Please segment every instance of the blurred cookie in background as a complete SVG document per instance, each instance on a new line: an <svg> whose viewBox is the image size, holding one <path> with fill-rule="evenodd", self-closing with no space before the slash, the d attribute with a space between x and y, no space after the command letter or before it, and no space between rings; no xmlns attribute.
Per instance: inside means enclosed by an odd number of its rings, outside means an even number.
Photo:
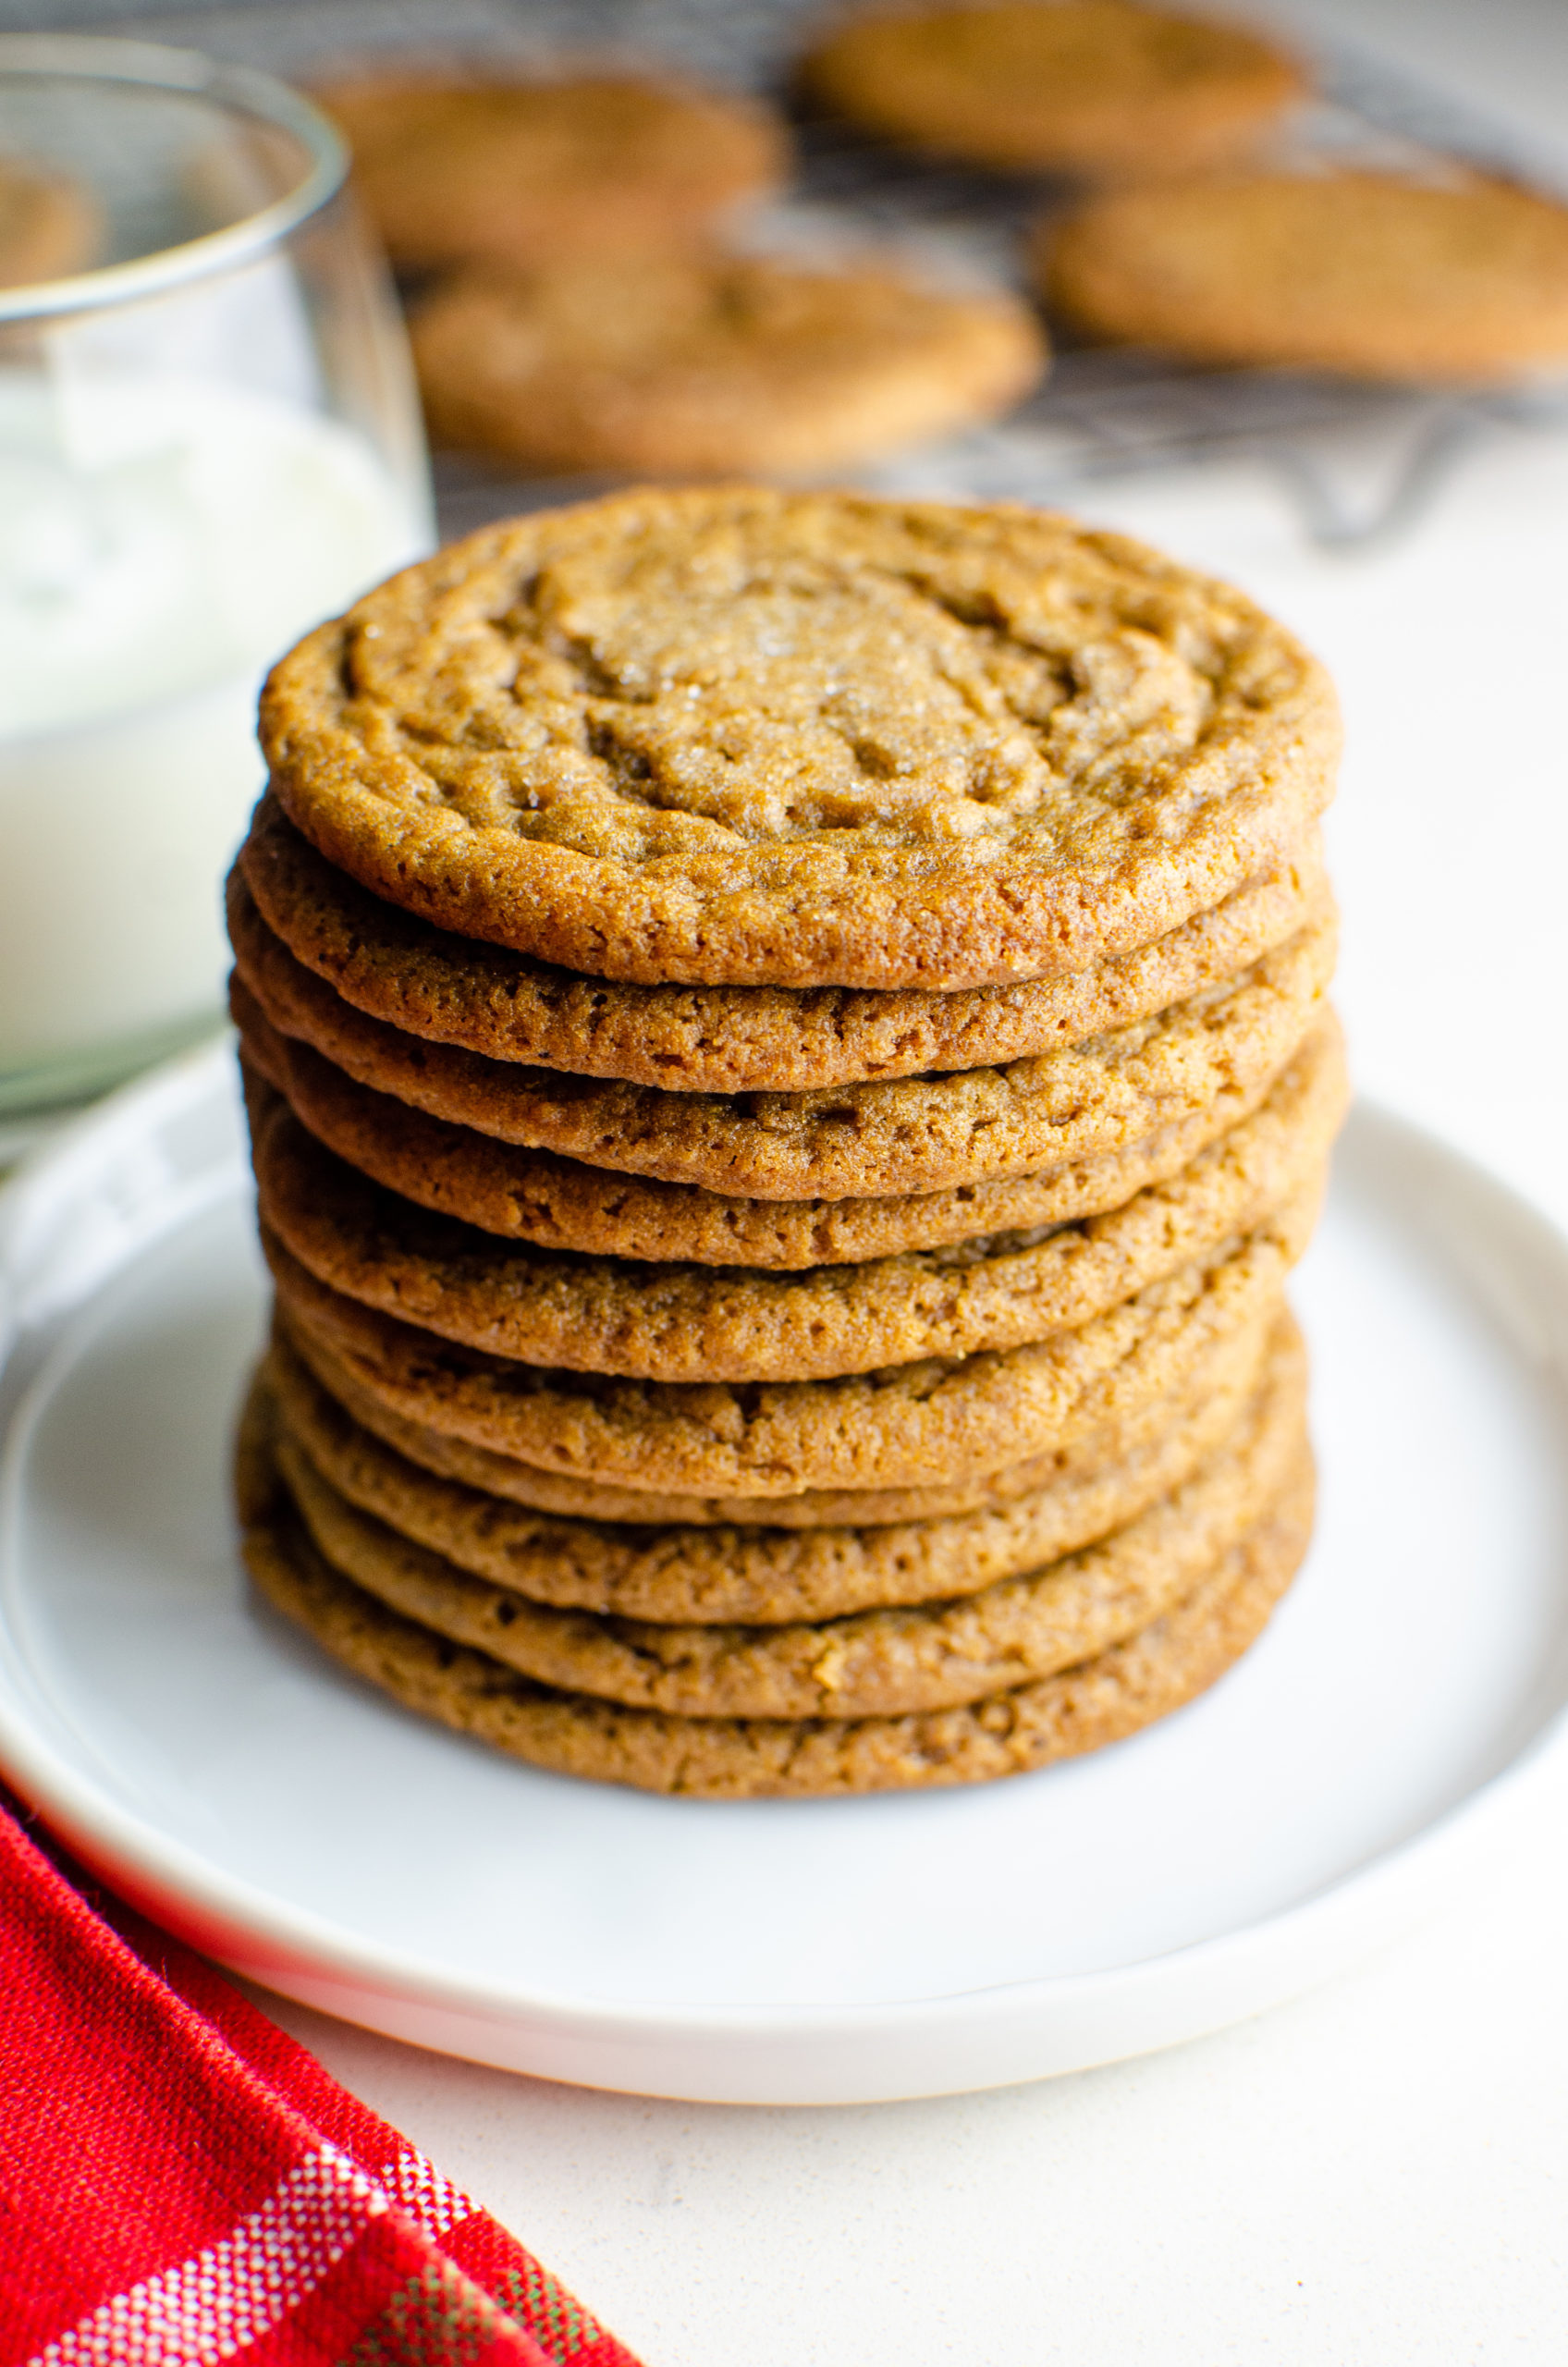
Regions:
<svg viewBox="0 0 1568 2367"><path fill-rule="evenodd" d="M90 267L96 257L103 228L96 205L88 190L66 176L33 166L19 157L0 155L0 288L30 285L67 276Z"/></svg>
<svg viewBox="0 0 1568 2367"><path fill-rule="evenodd" d="M860 14L828 31L802 61L801 79L809 98L869 132L995 168L1137 176L1206 166L1244 153L1308 87L1299 65L1274 44L1242 29L1118 0L1001 0L1001 5L962 5Z"/></svg>
<svg viewBox="0 0 1568 2367"><path fill-rule="evenodd" d="M702 475L741 471L785 472L838 467L948 435L1006 412L1035 386L1047 369L1047 343L1031 310L1008 292L936 290L884 264L819 271L772 260L670 257L565 265L524 275L470 275L436 290L411 321L414 352L434 441L540 471Z"/></svg>
<svg viewBox="0 0 1568 2367"><path fill-rule="evenodd" d="M1568 365L1568 210L1512 185L1468 177L1442 185L1363 171L1312 178L1282 174L1224 178L1108 194L1065 221L1047 219L1035 235L1035 275L1044 296L1063 320L1096 340L1157 346L1201 363L1321 368L1373 378L1480 384Z"/></svg>
<svg viewBox="0 0 1568 2367"><path fill-rule="evenodd" d="M396 266L415 272L474 261L532 266L571 257L641 253L699 239L730 206L778 189L790 171L789 135L770 109L744 97L624 74L587 73L530 81L406 73L330 82L312 92L350 144L358 189Z"/></svg>

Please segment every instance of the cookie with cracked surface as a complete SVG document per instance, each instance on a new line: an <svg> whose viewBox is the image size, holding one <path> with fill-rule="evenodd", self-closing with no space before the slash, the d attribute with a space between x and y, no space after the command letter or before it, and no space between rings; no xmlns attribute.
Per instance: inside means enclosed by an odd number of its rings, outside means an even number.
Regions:
<svg viewBox="0 0 1568 2367"><path fill-rule="evenodd" d="M1568 209L1519 187L1469 177L1449 187L1364 172L1324 176L1264 175L1105 196L1065 223L1042 224L1035 241L1035 272L1052 306L1096 338L1159 346L1203 362L1322 368L1378 379L1485 383L1568 364Z"/></svg>
<svg viewBox="0 0 1568 2367"><path fill-rule="evenodd" d="M818 103L876 134L997 168L1145 175L1199 167L1244 150L1307 90L1302 71L1280 48L1248 31L1123 0L989 0L989 5L962 4L866 12L836 27L807 54L801 69L806 89Z"/></svg>
<svg viewBox="0 0 1568 2367"><path fill-rule="evenodd" d="M282 1338L276 1338L259 1376L276 1407L278 1426L341 1496L398 1535L428 1548L500 1590L548 1605L661 1624L740 1622L753 1626L838 1618L864 1611L957 1599L1040 1568L1123 1527L1186 1481L1234 1433L1264 1386L1301 1386L1305 1355L1292 1318L1282 1314L1270 1330L1264 1356L1246 1359L1186 1406L1171 1409L1153 1437L1118 1460L1060 1474L1037 1491L950 1515L857 1527L652 1526L548 1516L423 1469L361 1427L316 1380Z"/></svg>
<svg viewBox="0 0 1568 2367"><path fill-rule="evenodd" d="M546 1150L584 1164L738 1196L784 1201L911 1196L990 1181L1124 1151L1170 1128L1208 1115L1219 1130L1302 1044L1321 1012L1338 943L1332 908L1238 976L1123 1029L1002 1066L845 1085L813 1094L724 1096L679 1092L511 1064L398 1032L355 1010L258 924L236 951L247 997L233 1001L236 1021L249 1030L252 1000L277 1033L304 1041L357 1083L456 1127L529 1150Z"/></svg>
<svg viewBox="0 0 1568 2367"><path fill-rule="evenodd" d="M357 188L395 264L413 272L483 261L525 267L576 258L646 255L703 239L726 208L781 186L789 168L789 139L779 119L757 102L680 83L599 72L524 80L447 70L419 75L371 74L320 85L312 95L349 142Z"/></svg>
<svg viewBox="0 0 1568 2367"><path fill-rule="evenodd" d="M354 1008L397 1029L499 1060L684 1091L795 1091L1011 1061L1127 1024L1220 983L1296 933L1325 894L1318 833L1262 877L1157 942L1088 973L951 994L822 988L642 987L575 975L500 948L453 938L369 892L325 863L267 796L260 803L228 883L229 930L237 944L251 940L254 916Z"/></svg>
<svg viewBox="0 0 1568 2367"><path fill-rule="evenodd" d="M300 1040L276 1034L238 980L230 985L250 1099L263 1085L282 1094L312 1134L345 1161L411 1202L498 1236L592 1254L784 1270L863 1261L912 1249L934 1249L979 1235L1064 1222L1119 1206L1146 1184L1169 1177L1266 1098L1272 1077L1124 1151L1069 1163L1038 1174L965 1185L942 1193L801 1202L758 1200L624 1174L509 1146L434 1118L358 1084Z"/></svg>
<svg viewBox="0 0 1568 2367"><path fill-rule="evenodd" d="M1026 1346L960 1359L933 1358L829 1381L682 1385L575 1374L491 1357L441 1340L326 1289L263 1229L263 1242L291 1337L319 1340L367 1392L410 1420L515 1459L590 1481L660 1492L787 1498L808 1490L926 1488L978 1477L1095 1436L1151 1402L1179 1397L1197 1360L1217 1340L1242 1331L1271 1312L1287 1273L1309 1238L1320 1192L1302 1192L1240 1239L1074 1330Z"/></svg>
<svg viewBox="0 0 1568 2367"><path fill-rule="evenodd" d="M554 265L526 275L469 274L442 284L413 313L410 336L432 441L508 462L528 472L685 477L790 474L839 468L963 431L1010 411L1044 376L1049 349L1036 315L1009 290L942 290L874 260L830 273L771 259L713 255Z"/></svg>
<svg viewBox="0 0 1568 2367"><path fill-rule="evenodd" d="M1301 844L1331 792L1340 733L1328 677L1293 638L1238 593L1121 537L1021 507L973 507L730 487L639 492L491 527L396 577L302 642L272 670L260 728L275 794L324 856L375 892L444 927L591 975L637 982L965 988L1086 969L1146 944L1218 903Z"/></svg>
<svg viewBox="0 0 1568 2367"><path fill-rule="evenodd" d="M1125 1406L1096 1431L998 1468L949 1483L888 1489L804 1490L788 1497L650 1490L543 1469L423 1422L366 1386L324 1336L290 1324L285 1306L276 1305L272 1331L273 1388L288 1403L297 1434L308 1421L297 1384L308 1385L362 1434L423 1472L484 1496L574 1524L802 1530L921 1524L1000 1510L1047 1493L1089 1501L1121 1466L1158 1453L1167 1441L1191 1433L1198 1410L1218 1400L1235 1401L1257 1386L1268 1341L1283 1317L1279 1301L1268 1301L1253 1318L1204 1343L1171 1395Z"/></svg>
<svg viewBox="0 0 1568 2367"><path fill-rule="evenodd" d="M335 1569L395 1610L536 1680L571 1692L692 1717L784 1718L887 1715L963 1704L1072 1666L1136 1633L1183 1596L1264 1512L1305 1445L1305 1375L1293 1390L1275 1387L1249 1410L1229 1441L1177 1490L1118 1529L1063 1559L937 1604L884 1608L826 1621L770 1625L652 1623L549 1607L468 1573L447 1555L412 1541L345 1500L281 1428L275 1444L280 1473L317 1549Z"/></svg>
<svg viewBox="0 0 1568 2367"><path fill-rule="evenodd" d="M0 156L0 288L38 284L82 272L92 265L101 241L102 225L96 202L81 182L18 156Z"/></svg>
<svg viewBox="0 0 1568 2367"><path fill-rule="evenodd" d="M510 1245L413 1207L325 1151L281 1100L259 1110L252 1140L261 1219L300 1263L330 1288L449 1340L533 1364L675 1382L816 1380L938 1355L949 1357L1014 1346L1082 1323L1250 1227L1321 1170L1348 1095L1338 1031L1323 1030L1282 1073L1263 1105L1167 1183L1150 1186L1114 1210L1072 1225L978 1238L949 1248L788 1275L744 1269L588 1259Z"/></svg>
<svg viewBox="0 0 1568 2367"><path fill-rule="evenodd" d="M1312 1463L1305 1453L1275 1502L1245 1539L1229 1549L1185 1599L1135 1636L1077 1666L963 1707L877 1719L800 1721L697 1719L623 1707L545 1686L392 1611L335 1572L315 1549L278 1484L267 1490L264 1440L241 1456L245 1561L261 1593L339 1662L409 1708L537 1765L592 1779L697 1797L814 1797L973 1783L1026 1772L1111 1743L1178 1708L1215 1683L1256 1637L1299 1566L1309 1542L1313 1505Z"/></svg>

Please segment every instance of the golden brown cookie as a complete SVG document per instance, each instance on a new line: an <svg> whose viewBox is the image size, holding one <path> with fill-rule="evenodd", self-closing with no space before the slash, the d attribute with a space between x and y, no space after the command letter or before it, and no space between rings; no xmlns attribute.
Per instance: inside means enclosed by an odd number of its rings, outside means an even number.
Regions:
<svg viewBox="0 0 1568 2367"><path fill-rule="evenodd" d="M411 1206L325 1151L281 1101L260 1112L253 1141L261 1220L301 1264L330 1288L454 1342L533 1364L676 1382L818 1380L934 1356L951 1357L1011 1347L1082 1323L1253 1225L1320 1171L1348 1098L1341 1050L1329 1033L1288 1066L1261 1107L1168 1182L1147 1187L1115 1210L1071 1226L980 1238L945 1249L786 1276L751 1269L580 1258L507 1243Z"/></svg>
<svg viewBox="0 0 1568 2367"><path fill-rule="evenodd" d="M263 1228L263 1242L291 1335L321 1339L364 1389L411 1420L551 1471L647 1491L788 1497L809 1490L928 1487L991 1472L1096 1434L1152 1400L1174 1397L1211 1343L1262 1318L1309 1238L1320 1192L1302 1193L1240 1239L1077 1329L1026 1346L955 1360L934 1358L825 1382L669 1384L563 1372L484 1355L359 1305L319 1283Z"/></svg>
<svg viewBox="0 0 1568 2367"><path fill-rule="evenodd" d="M1236 1430L1262 1386L1304 1386L1305 1355L1292 1320L1284 1315L1271 1330L1265 1360L1243 1360L1184 1405L1168 1409L1152 1437L1118 1460L1062 1471L1036 1490L957 1515L858 1527L647 1526L545 1515L423 1468L359 1425L317 1381L280 1335L261 1369L281 1429L347 1502L498 1588L546 1604L657 1623L730 1622L767 1625L833 1618L876 1608L955 1599L1041 1567L1123 1526L1186 1480Z"/></svg>
<svg viewBox="0 0 1568 2367"><path fill-rule="evenodd" d="M1265 1098L1272 1077L1121 1152L1079 1160L1034 1175L964 1185L932 1194L802 1202L766 1201L624 1175L506 1145L432 1118L359 1085L301 1042L276 1035L236 981L230 995L244 1017L240 1053L251 1098L259 1081L283 1093L310 1132L350 1164L410 1201L498 1235L594 1254L790 1270L940 1246L977 1236L1072 1220L1119 1206L1145 1184L1170 1176Z"/></svg>
<svg viewBox="0 0 1568 2367"><path fill-rule="evenodd" d="M279 1471L318 1551L335 1569L392 1608L545 1684L634 1707L704 1718L858 1717L931 1710L974 1701L1077 1663L1139 1631L1184 1596L1261 1515L1305 1446L1304 1375L1294 1389L1267 1392L1218 1452L1179 1489L1121 1527L1072 1555L943 1603L878 1609L825 1622L767 1625L655 1624L547 1607L480 1578L348 1502L282 1429L275 1441Z"/></svg>
<svg viewBox="0 0 1568 2367"><path fill-rule="evenodd" d="M0 156L0 288L41 283L87 270L93 261L101 240L100 213L92 195L80 182L17 156Z"/></svg>
<svg viewBox="0 0 1568 2367"><path fill-rule="evenodd" d="M565 263L524 275L470 274L437 287L410 321L413 353L432 441L535 472L689 477L812 472L851 465L965 430L1010 411L1043 377L1048 349L1035 315L1010 291L944 291L875 262L827 273L767 258L670 256L623 263Z"/></svg>
<svg viewBox="0 0 1568 2367"><path fill-rule="evenodd" d="M424 1472L482 1496L526 1507L561 1521L648 1528L651 1523L687 1527L809 1531L929 1523L1000 1511L1047 1495L1087 1506L1106 1501L1120 1508L1121 1474L1127 1466L1184 1451L1179 1441L1201 1429L1204 1410L1218 1401L1236 1404L1258 1385L1270 1339L1283 1317L1278 1301L1267 1301L1253 1318L1200 1343L1171 1395L1122 1405L1101 1429L996 1470L941 1484L890 1489L807 1490L785 1497L650 1490L543 1469L427 1425L362 1382L323 1334L290 1325L285 1307L274 1308L271 1386L287 1404L295 1435L319 1436L325 1420L317 1401L329 1400L355 1429ZM1179 1484L1174 1468L1165 1484Z"/></svg>
<svg viewBox="0 0 1568 2367"><path fill-rule="evenodd" d="M1306 90L1302 71L1279 48L1241 28L1121 0L961 0L961 5L877 10L849 18L809 52L802 69L806 88L820 104L880 135L996 167L1143 175L1207 165L1246 147Z"/></svg>
<svg viewBox="0 0 1568 2367"><path fill-rule="evenodd" d="M1332 908L1238 976L1126 1028L1006 1066L851 1085L811 1094L727 1097L685 1093L523 1067L399 1033L355 1010L258 924L237 950L242 982L275 1030L303 1040L357 1082L457 1127L528 1149L543 1149L594 1166L741 1196L795 1200L921 1194L1046 1170L1132 1148L1158 1133L1209 1113L1219 1131L1294 1052L1320 1015L1338 942ZM239 1025L252 1028L251 1000L241 995L232 1004Z"/></svg>
<svg viewBox="0 0 1568 2367"><path fill-rule="evenodd" d="M703 238L724 209L781 185L789 166L788 140L779 119L756 102L671 82L599 72L524 81L436 71L425 76L372 75L319 87L312 94L349 141L358 190L396 265L413 270L486 261L526 267L582 257L644 255Z"/></svg>
<svg viewBox="0 0 1568 2367"><path fill-rule="evenodd" d="M408 1707L526 1760L567 1773L693 1797L807 1797L971 1783L1025 1772L1111 1743L1180 1707L1216 1681L1256 1637L1299 1565L1310 1539L1313 1491L1310 1459L1305 1456L1276 1502L1245 1539L1226 1552L1183 1600L1136 1636L1076 1667L962 1708L888 1718L801 1721L694 1719L622 1707L541 1686L392 1612L330 1569L277 1489L266 1491L264 1442L242 1452L241 1500L250 1514L243 1539L245 1560L262 1594L338 1661Z"/></svg>
<svg viewBox="0 0 1568 2367"><path fill-rule="evenodd" d="M1475 178L1442 187L1362 171L1311 178L1280 175L1230 178L1103 197L1064 225L1044 224L1036 239L1036 267L1047 300L1079 328L1099 338L1161 346L1203 362L1329 368L1372 378L1481 382L1568 365L1568 210L1521 188Z"/></svg>
<svg viewBox="0 0 1568 2367"><path fill-rule="evenodd" d="M253 914L352 1006L397 1029L496 1059L684 1091L793 1091L1007 1061L1125 1025L1219 984L1295 934L1324 896L1318 834L1261 877L1159 940L1091 972L952 994L818 988L643 987L575 975L500 948L453 938L374 895L326 864L267 796L259 804L228 886L229 927L237 946L255 946Z"/></svg>
<svg viewBox="0 0 1568 2367"><path fill-rule="evenodd" d="M1300 846L1331 791L1340 733L1328 680L1297 642L1240 595L1122 538L1020 507L970 507L730 487L630 494L492 528L398 575L300 644L273 671L263 699L262 735L276 795L328 862L436 925L593 975L641 982L963 988L1093 968L1179 928Z"/></svg>

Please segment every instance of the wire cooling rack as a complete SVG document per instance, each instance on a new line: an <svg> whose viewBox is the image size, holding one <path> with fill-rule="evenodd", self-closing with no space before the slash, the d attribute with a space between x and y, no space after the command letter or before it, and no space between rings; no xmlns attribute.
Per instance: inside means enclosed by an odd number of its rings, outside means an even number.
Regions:
<svg viewBox="0 0 1568 2367"><path fill-rule="evenodd" d="M877 490L1061 502L1095 480L1245 459L1268 469L1311 544L1348 554L1372 549L1403 533L1434 505L1467 450L1498 435L1568 433L1568 383L1485 394L1378 386L1294 371L1198 371L1146 350L1071 348L1059 342L1054 369L1038 394L1004 422L859 473ZM788 98L789 66L821 0L312 0L230 6L144 18L134 29L296 77L399 52L538 64L565 54L659 63L714 81ZM800 171L789 196L755 219L747 241L820 253L890 245L942 276L1018 282L1024 227L1064 192L1047 179L972 172L876 143L835 121L796 117ZM1290 132L1292 152L1420 170L1445 157L1568 197L1568 154L1545 147L1375 58L1339 43L1313 49L1319 93ZM444 457L436 464L437 497L444 531L460 533L500 515L578 497L603 479L518 479Z"/></svg>

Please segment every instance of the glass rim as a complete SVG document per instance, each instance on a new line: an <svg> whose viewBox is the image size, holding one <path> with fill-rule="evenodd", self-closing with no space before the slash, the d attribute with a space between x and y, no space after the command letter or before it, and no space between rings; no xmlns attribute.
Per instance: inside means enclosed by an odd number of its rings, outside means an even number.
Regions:
<svg viewBox="0 0 1568 2367"><path fill-rule="evenodd" d="M207 100L217 105L266 122L298 136L307 156L307 170L294 190L230 225L143 256L64 277L0 290L0 323L44 319L141 300L243 264L276 245L322 209L343 187L349 169L348 147L335 128L308 100L271 75L185 48L131 40L77 34L0 34L0 77L46 77L140 86Z"/></svg>

